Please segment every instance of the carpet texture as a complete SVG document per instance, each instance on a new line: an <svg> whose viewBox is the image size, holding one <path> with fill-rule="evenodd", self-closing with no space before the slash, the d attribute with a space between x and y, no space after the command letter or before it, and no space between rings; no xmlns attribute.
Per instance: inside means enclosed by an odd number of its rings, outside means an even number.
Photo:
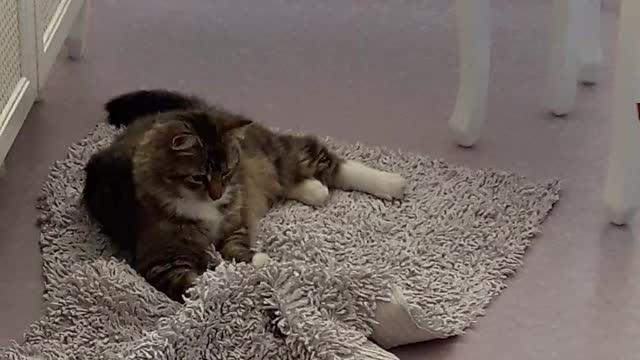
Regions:
<svg viewBox="0 0 640 360"><path fill-rule="evenodd" d="M248 265L223 263L201 276L183 307L156 291L123 262L116 259L107 238L100 234L79 201L83 183L83 166L94 151L109 144L117 130L101 124L94 132L70 148L68 158L53 165L40 202L45 295L48 305L45 316L29 328L22 342L0 350L0 358L19 359L195 359L392 359L396 358L367 340L375 328L384 328L385 323L376 323L376 308L402 296L401 304L417 326L438 338L461 334L505 286L504 280L520 266L525 251L559 196L558 180L535 182L508 172L465 169L423 156L363 146L342 144L326 139L332 149L347 158L360 160L374 167L403 174L411 182L404 201L383 201L364 194L335 191L326 207L314 208L292 202L277 205L262 221L258 246L275 260L258 271Z"/></svg>

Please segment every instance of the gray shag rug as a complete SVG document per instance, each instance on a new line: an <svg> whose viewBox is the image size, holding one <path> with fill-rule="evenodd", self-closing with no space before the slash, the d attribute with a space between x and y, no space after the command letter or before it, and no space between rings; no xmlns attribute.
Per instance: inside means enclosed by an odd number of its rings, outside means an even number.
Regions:
<svg viewBox="0 0 640 360"><path fill-rule="evenodd" d="M399 325L389 323L402 317L379 314L384 304L399 303L414 327L430 334L427 338L442 338L463 333L506 286L504 280L521 266L525 251L559 196L558 180L532 181L512 173L456 167L424 156L353 144L343 144L327 139L330 147L346 158L360 160L374 167L403 174L411 182L404 201L383 201L364 194L335 191L326 207L314 208L292 202L280 204L262 221L259 247L275 260L259 271L248 265L223 263L201 276L184 306L173 302L150 286L125 263L115 258L110 243L98 230L80 203L85 163L94 151L109 144L117 130L101 123L95 131L71 147L67 159L54 163L40 199L46 314L27 331L22 342L0 350L0 358L19 359L392 359L396 358L375 345L368 338L389 346L399 342L384 340L385 330Z"/></svg>

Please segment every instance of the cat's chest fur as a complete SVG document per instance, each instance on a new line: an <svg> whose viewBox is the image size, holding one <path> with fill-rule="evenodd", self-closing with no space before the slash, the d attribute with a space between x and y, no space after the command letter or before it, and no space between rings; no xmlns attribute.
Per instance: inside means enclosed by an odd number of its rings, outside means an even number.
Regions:
<svg viewBox="0 0 640 360"><path fill-rule="evenodd" d="M219 209L224 202L223 199L215 201L201 201L195 200L179 199L172 202L175 213L185 218L199 221L200 223L212 238L212 240L217 240L222 234L222 229L225 217L225 214Z"/></svg>

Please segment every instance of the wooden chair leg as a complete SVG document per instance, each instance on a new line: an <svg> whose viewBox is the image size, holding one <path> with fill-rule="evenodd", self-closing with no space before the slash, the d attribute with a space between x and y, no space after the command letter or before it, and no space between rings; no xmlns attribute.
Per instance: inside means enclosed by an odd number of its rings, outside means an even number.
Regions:
<svg viewBox="0 0 640 360"><path fill-rule="evenodd" d="M449 125L455 139L459 145L470 148L479 138L486 119L486 107L490 70L490 53L491 41L489 0L456 0L456 6L459 52L459 86L456 104L452 115L449 121Z"/></svg>
<svg viewBox="0 0 640 360"><path fill-rule="evenodd" d="M637 43L640 38L640 2L636 0L622 0L619 21L618 48L616 58L617 63L615 68L613 111L610 153L604 197L609 219L613 223L619 225L626 224L633 216L640 204L640 116L640 48Z"/></svg>

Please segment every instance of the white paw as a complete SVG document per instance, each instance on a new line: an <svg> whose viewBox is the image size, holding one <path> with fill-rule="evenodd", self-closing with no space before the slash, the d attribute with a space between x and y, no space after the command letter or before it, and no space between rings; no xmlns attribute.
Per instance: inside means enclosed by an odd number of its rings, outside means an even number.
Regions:
<svg viewBox="0 0 640 360"><path fill-rule="evenodd" d="M294 188L292 192L292 197L295 199L308 205L317 206L322 205L328 200L329 196L329 189L323 184L319 180L313 179L305 179Z"/></svg>
<svg viewBox="0 0 640 360"><path fill-rule="evenodd" d="M271 260L271 258L266 253L258 252L253 255L252 260L252 265L257 268L260 268L268 264Z"/></svg>
<svg viewBox="0 0 640 360"><path fill-rule="evenodd" d="M404 197L406 186L407 188L407 181L401 175L393 173L385 172L380 172L375 180L376 185L374 195L386 199L400 199Z"/></svg>

